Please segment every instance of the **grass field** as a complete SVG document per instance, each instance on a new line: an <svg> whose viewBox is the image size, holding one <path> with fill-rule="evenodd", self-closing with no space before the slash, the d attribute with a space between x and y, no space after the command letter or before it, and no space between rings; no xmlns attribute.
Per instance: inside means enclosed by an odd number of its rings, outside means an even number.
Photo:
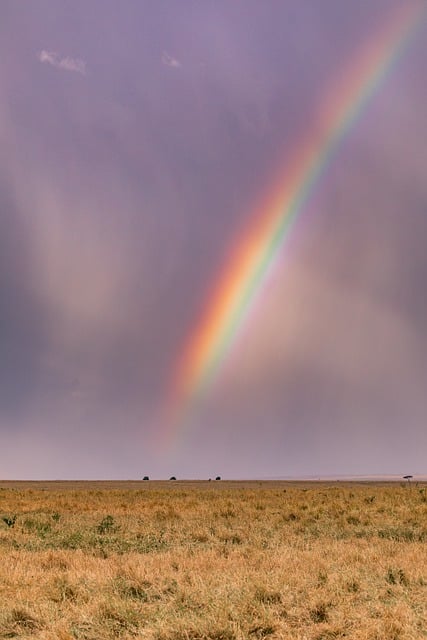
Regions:
<svg viewBox="0 0 427 640"><path fill-rule="evenodd" d="M221 640L270 638L324 640L342 637L357 640L409 640L427 637L427 493L425 485L335 483L238 482L149 482L135 483L0 483L0 638L20 638L100 640L114 638L143 638L161 640Z"/></svg>

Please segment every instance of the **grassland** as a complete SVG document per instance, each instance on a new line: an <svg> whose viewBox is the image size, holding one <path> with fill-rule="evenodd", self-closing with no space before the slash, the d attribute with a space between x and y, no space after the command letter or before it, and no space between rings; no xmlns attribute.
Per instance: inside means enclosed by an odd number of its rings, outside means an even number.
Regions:
<svg viewBox="0 0 427 640"><path fill-rule="evenodd" d="M357 640L410 640L427 637L427 499L425 486L343 484L221 483L0 483L0 638L107 640L111 638L167 640L230 640L247 639L328 640L341 637Z"/></svg>

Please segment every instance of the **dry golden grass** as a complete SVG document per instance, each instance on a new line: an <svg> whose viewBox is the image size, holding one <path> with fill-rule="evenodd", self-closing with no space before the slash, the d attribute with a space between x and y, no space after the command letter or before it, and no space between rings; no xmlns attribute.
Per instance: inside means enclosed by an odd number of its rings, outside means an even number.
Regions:
<svg viewBox="0 0 427 640"><path fill-rule="evenodd" d="M50 640L154 639L159 640L219 640L250 639L327 640L338 638L361 640L410 640L427 637L427 493L423 486L265 483L145 483L1 483L0 493L0 638L36 638Z"/></svg>

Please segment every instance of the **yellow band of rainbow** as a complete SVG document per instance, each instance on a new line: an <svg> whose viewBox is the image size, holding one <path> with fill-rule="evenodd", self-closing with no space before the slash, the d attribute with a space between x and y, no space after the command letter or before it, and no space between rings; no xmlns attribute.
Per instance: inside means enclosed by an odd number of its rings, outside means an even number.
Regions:
<svg viewBox="0 0 427 640"><path fill-rule="evenodd" d="M158 437L169 446L175 435L184 429L192 409L208 391L227 357L239 331L262 290L269 272L288 239L292 225L303 210L318 183L333 160L340 145L365 110L367 104L377 91L421 23L425 5L408 1L390 16L385 26L358 53L317 115L317 119L306 138L301 141L287 166L280 172L279 179L250 219L221 268L217 279L207 298L204 310L181 350L173 371L164 419Z"/></svg>

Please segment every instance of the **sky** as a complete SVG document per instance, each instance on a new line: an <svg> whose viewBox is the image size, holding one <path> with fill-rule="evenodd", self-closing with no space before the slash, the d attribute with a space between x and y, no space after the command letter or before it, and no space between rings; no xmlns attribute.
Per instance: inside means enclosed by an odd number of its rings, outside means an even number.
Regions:
<svg viewBox="0 0 427 640"><path fill-rule="evenodd" d="M427 61L427 22L426 15L356 121L300 213L254 306L238 331L218 373L204 395L171 424L163 425L178 361L197 327L224 266L261 202L290 163L323 104L366 42L372 42L398 7L420 6L418 0L195 0L113 0L2 0L0 8L0 325L0 478L44 479L207 478L254 478L427 473L427 287L427 138L425 65Z"/></svg>

